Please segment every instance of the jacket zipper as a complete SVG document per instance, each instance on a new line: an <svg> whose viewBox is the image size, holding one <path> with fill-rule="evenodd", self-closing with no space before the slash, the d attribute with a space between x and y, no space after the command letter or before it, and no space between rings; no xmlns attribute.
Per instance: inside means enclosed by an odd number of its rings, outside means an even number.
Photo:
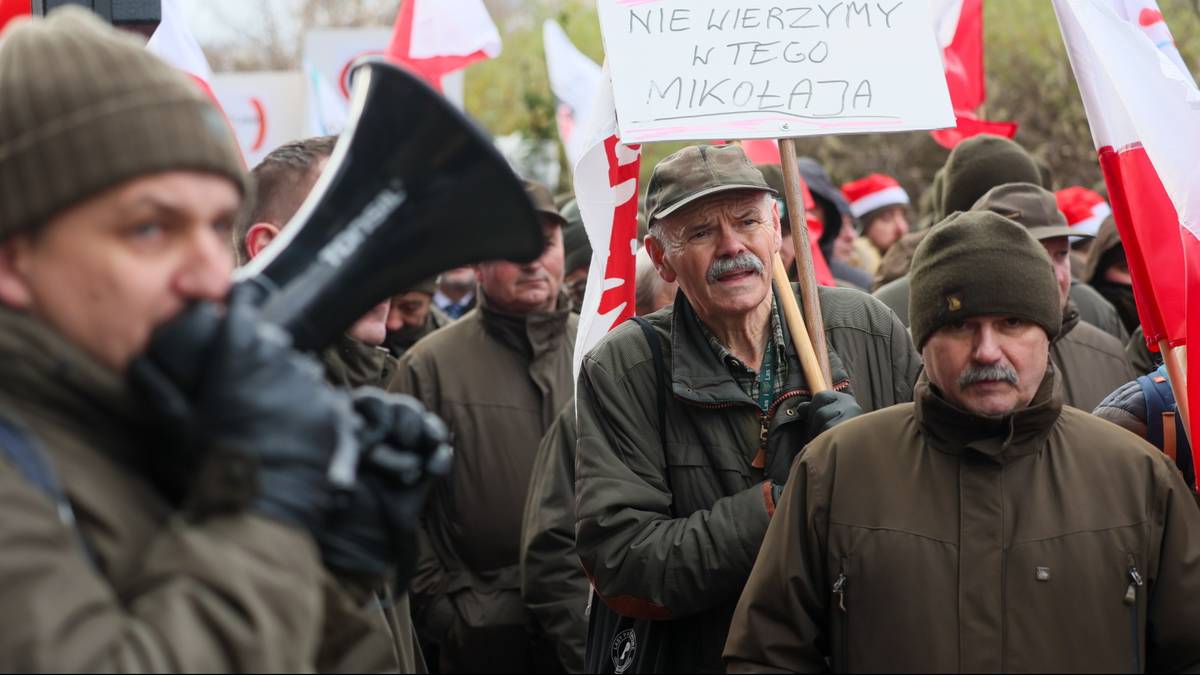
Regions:
<svg viewBox="0 0 1200 675"><path fill-rule="evenodd" d="M846 558L842 558L840 571L832 586L832 593L836 597L837 605L836 611L838 615L841 628L839 655L841 662L840 672L850 672L849 661L849 619L846 598L848 583L847 571L848 567L848 562Z"/></svg>
<svg viewBox="0 0 1200 675"><path fill-rule="evenodd" d="M771 421L778 409L786 400L807 394L811 396L811 392L805 388L799 388L782 392L771 405L766 412L759 412L760 432L758 453L765 458L767 449ZM843 391L849 387L849 380L844 380L832 386L834 391Z"/></svg>
<svg viewBox="0 0 1200 675"><path fill-rule="evenodd" d="M1135 557L1130 553L1128 574L1130 581L1125 593L1124 600L1125 604L1129 606L1130 610L1131 642L1133 657L1133 672L1138 673L1142 672L1141 663L1139 631L1138 630L1139 590L1144 584L1144 579L1137 568Z"/></svg>

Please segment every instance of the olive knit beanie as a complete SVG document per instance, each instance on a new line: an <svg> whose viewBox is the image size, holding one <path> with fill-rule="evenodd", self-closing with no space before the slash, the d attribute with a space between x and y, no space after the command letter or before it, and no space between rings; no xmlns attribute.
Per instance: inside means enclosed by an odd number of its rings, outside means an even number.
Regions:
<svg viewBox="0 0 1200 675"><path fill-rule="evenodd" d="M41 226L55 214L101 191L142 175L171 170L196 170L224 175L237 184L244 198L249 194L244 164L226 120L195 82L145 49L136 38L113 29L87 10L69 5L44 18L20 19L9 24L0 43L0 239Z"/></svg>
<svg viewBox="0 0 1200 675"><path fill-rule="evenodd" d="M933 227L915 251L910 276L910 328L917 350L940 328L955 321L982 315L1003 315L1026 319L1041 326L1051 338L1059 334L1062 318L1058 286L1050 260L1043 246L1021 225L990 211L975 211L955 214Z"/></svg>
<svg viewBox="0 0 1200 675"><path fill-rule="evenodd" d="M568 273L590 265L593 253L587 233L583 223L582 216L576 200L572 198L562 206L561 212L567 223L563 230L564 260L564 270Z"/></svg>
<svg viewBox="0 0 1200 675"><path fill-rule="evenodd" d="M967 139L958 144L948 157L942 171L940 207L936 209L932 220L935 224L957 211L967 211L987 192L998 185L1021 182L1041 185L1041 173L1036 162L1020 145L1006 138L992 135L979 135Z"/></svg>

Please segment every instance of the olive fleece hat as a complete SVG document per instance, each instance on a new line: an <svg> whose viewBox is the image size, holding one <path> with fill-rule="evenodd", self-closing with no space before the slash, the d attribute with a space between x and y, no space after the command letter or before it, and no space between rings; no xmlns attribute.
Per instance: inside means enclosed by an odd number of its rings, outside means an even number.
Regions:
<svg viewBox="0 0 1200 675"><path fill-rule="evenodd" d="M740 145L731 144L722 146L706 145L689 146L660 161L655 167L648 186L646 199L649 224L701 198L724 191L747 189L776 193L767 183L759 169L750 162Z"/></svg>
<svg viewBox="0 0 1200 675"><path fill-rule="evenodd" d="M531 180L524 180L523 182L526 194L534 208L535 213L547 216L561 227L565 227L568 223L559 210L549 189L546 185L540 182Z"/></svg>
<svg viewBox="0 0 1200 675"><path fill-rule="evenodd" d="M1060 332L1062 317L1058 284L1049 258L1043 246L1021 225L990 211L972 211L955 214L932 228L916 250L910 274L910 329L918 351L937 330L955 321L983 315L1003 315L1026 319L1042 327L1051 338Z"/></svg>
<svg viewBox="0 0 1200 675"><path fill-rule="evenodd" d="M248 198L248 176L228 123L195 82L145 49L137 39L112 28L86 9L69 6L53 11L48 18L18 19L7 26L0 41L0 239L41 226L58 212L135 177L170 170L193 170L215 173L230 178Z"/></svg>
<svg viewBox="0 0 1200 675"><path fill-rule="evenodd" d="M950 154L942 170L941 203L934 213L933 222L937 222L957 211L968 211L976 201L992 188L1003 184L1021 182L1041 184L1041 173L1036 162L1020 145L1006 138L993 135L979 135L967 139L958 144Z"/></svg>
<svg viewBox="0 0 1200 675"><path fill-rule="evenodd" d="M1083 234L1068 225L1066 218L1059 209L1055 194L1037 185L1029 183L1011 183L994 188L986 193L973 207L974 211L990 211L1001 215L1027 228L1032 236L1039 241L1064 237L1091 238L1091 235Z"/></svg>
<svg viewBox="0 0 1200 675"><path fill-rule="evenodd" d="M564 257L564 270L569 273L576 270L590 265L593 253L577 202L573 197L563 205L561 212L567 223L563 230Z"/></svg>

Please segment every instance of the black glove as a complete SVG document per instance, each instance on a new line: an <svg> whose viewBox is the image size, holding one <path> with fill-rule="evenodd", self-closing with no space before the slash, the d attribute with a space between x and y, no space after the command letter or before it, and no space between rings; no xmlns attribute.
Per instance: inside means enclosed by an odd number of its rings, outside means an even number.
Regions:
<svg viewBox="0 0 1200 675"><path fill-rule="evenodd" d="M807 405L806 439L810 441L817 436L840 423L862 414L862 410L852 395L831 390L816 393Z"/></svg>
<svg viewBox="0 0 1200 675"><path fill-rule="evenodd" d="M262 513L315 531L330 504L331 488L325 474L335 452L353 454L356 421L349 396L326 385L317 362L290 349L288 336L280 329L259 319L252 287L238 286L231 292L226 310L211 302L198 303L154 332L146 352L131 365L129 379L156 421L158 446L147 456L151 476L169 499L199 513L254 505Z"/></svg>
<svg viewBox="0 0 1200 675"><path fill-rule="evenodd" d="M447 475L451 469L453 454L447 442L447 430L442 422L411 397L388 393L372 387L363 387L353 392L354 407L362 422L356 437L363 450L357 469L357 482L339 500L317 538L327 567L342 575L374 577L393 572L397 575L395 590L404 590L415 564L416 533L432 479Z"/></svg>

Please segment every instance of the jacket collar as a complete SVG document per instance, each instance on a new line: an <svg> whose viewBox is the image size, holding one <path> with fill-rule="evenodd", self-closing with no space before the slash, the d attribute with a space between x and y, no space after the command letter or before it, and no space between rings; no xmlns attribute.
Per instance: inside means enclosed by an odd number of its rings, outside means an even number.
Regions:
<svg viewBox="0 0 1200 675"><path fill-rule="evenodd" d="M733 403L757 406L732 377L727 366L720 360L710 347L700 320L684 293L680 291L676 295L671 318L671 372L673 393L680 398L703 405L727 405ZM787 348L788 370L785 390L809 390L786 323L782 322L781 328ZM830 347L829 354L833 382L837 383L847 379L846 371L836 353ZM772 287L777 302L779 297L776 288Z"/></svg>
<svg viewBox="0 0 1200 675"><path fill-rule="evenodd" d="M320 358L325 368L326 379L336 385L351 388L362 386L385 386L390 376L390 360L386 351L359 341L342 333L332 344L321 351Z"/></svg>
<svg viewBox="0 0 1200 675"><path fill-rule="evenodd" d="M962 454L966 449L978 452L1000 463L1040 451L1061 413L1062 398L1053 365L1049 365L1045 376L1029 406L1006 416L998 417L978 415L964 410L948 402L937 387L929 381L925 372L920 375L914 391L916 419L928 443L937 450L950 454Z"/></svg>
<svg viewBox="0 0 1200 675"><path fill-rule="evenodd" d="M475 311L479 312L484 327L488 334L528 359L535 360L543 354L557 348L565 332L570 314L571 301L565 293L560 292L555 309L550 312L543 312L520 315L503 312L493 307L481 287L478 297L479 301Z"/></svg>
<svg viewBox="0 0 1200 675"><path fill-rule="evenodd" d="M19 398L21 404L35 410L37 415L53 424L81 430L97 442L107 438L121 441L107 444L111 450L131 460L130 433L140 436L146 431L136 400L122 377L101 365L40 320L21 312L7 308L0 308L0 383L5 394Z"/></svg>
<svg viewBox="0 0 1200 675"><path fill-rule="evenodd" d="M1053 342L1057 343L1067 336L1081 321L1081 313L1073 300L1069 300L1063 313L1062 326L1058 335L1054 338Z"/></svg>

